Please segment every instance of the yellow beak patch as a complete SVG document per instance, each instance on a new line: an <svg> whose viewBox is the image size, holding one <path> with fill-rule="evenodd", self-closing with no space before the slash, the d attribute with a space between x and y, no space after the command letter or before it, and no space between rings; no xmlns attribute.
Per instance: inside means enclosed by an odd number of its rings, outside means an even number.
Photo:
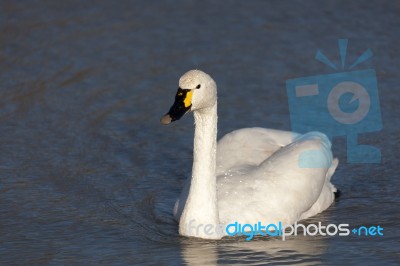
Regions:
<svg viewBox="0 0 400 266"><path fill-rule="evenodd" d="M185 107L189 107L191 104L192 97L193 93L193 90L191 90L187 92L186 95L185 99L184 100L184 105Z"/></svg>

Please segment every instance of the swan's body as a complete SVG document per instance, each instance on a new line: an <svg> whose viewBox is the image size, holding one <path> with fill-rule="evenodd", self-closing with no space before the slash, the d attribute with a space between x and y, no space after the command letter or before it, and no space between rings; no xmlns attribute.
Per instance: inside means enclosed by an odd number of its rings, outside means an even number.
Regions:
<svg viewBox="0 0 400 266"><path fill-rule="evenodd" d="M275 223L291 224L314 215L328 208L333 201L336 188L329 182L338 164L337 159L332 160L331 144L324 134L317 132L312 132L302 135L291 132L260 128L246 128L234 131L226 135L217 143L217 108L216 85L212 78L200 70L192 70L183 75L180 80L180 86L175 101L168 114L162 118L162 123L166 124L178 119L189 110L194 111L195 123L194 156L192 177L188 179L180 197L175 204L174 217L179 223L179 231L181 235L212 239L219 239L226 234L225 230L198 230L198 226L238 223L242 224ZM308 168L301 164L299 157L311 151L317 151L311 159L318 161L318 165Z"/></svg>

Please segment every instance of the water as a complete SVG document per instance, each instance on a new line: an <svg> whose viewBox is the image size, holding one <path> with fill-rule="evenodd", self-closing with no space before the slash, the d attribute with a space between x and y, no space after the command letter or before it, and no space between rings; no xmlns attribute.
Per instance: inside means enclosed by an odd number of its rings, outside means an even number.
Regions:
<svg viewBox="0 0 400 266"><path fill-rule="evenodd" d="M242 264L256 265L321 264L399 264L399 188L398 156L399 145L398 86L400 34L398 30L400 5L391 1L306 1L226 1L219 3L193 1L160 3L140 1L1 1L0 10L0 264L113 264L174 265L182 263L191 265ZM360 142L377 146L382 152L382 164L346 164L346 147L344 138L334 140L334 152L342 161L332 181L342 190L342 198L327 210L306 222L347 223L354 225L379 225L384 227L384 237L295 237L284 242L277 238L261 238L248 242L241 238L228 238L217 242L179 237L177 224L172 219L171 208L192 168L193 120L191 115L167 127L159 125L159 119L172 104L179 76L189 69L198 68L210 73L219 84L219 136L240 127L259 126L290 130L290 125L285 86L286 79L333 72L330 68L314 60L315 51L320 48L333 60L338 60L337 38L349 38L348 62L353 62L367 47L372 49L374 57L359 68L376 68L384 127L381 132L360 135Z"/></svg>

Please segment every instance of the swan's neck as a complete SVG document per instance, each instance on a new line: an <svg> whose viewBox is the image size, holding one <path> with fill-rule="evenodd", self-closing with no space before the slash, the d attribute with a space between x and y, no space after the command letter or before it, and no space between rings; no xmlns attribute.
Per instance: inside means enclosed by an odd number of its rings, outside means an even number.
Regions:
<svg viewBox="0 0 400 266"><path fill-rule="evenodd" d="M187 199L179 224L179 230L181 235L191 236L205 238L221 238L215 232L215 228L219 223L219 218L217 202L216 181L216 152L217 122L217 102L213 107L194 112L195 124L194 151L193 165L189 193ZM209 224L213 226L208 226L209 230L204 227ZM210 230L211 234L205 233Z"/></svg>

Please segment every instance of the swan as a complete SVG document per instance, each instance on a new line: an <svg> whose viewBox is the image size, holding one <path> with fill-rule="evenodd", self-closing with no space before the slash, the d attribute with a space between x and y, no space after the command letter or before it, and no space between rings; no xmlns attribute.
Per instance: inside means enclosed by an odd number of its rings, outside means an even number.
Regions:
<svg viewBox="0 0 400 266"><path fill-rule="evenodd" d="M228 233L224 230L212 230L212 226L225 225L236 222L241 224L272 223L293 224L298 221L315 215L327 209L334 201L336 189L330 180L338 164L338 160L332 156L331 143L325 135L319 132L310 132L302 135L292 132L262 128L247 128L239 129L225 135L217 142L217 86L212 77L200 70L189 70L179 80L179 87L175 97L175 101L169 111L159 120L164 125L180 119L187 112L193 112L195 123L192 175L188 178L180 195L175 204L173 212L175 220L179 223L179 234L183 236L211 239L220 239ZM316 166L301 165L302 156L310 154L308 162L319 162Z"/></svg>

